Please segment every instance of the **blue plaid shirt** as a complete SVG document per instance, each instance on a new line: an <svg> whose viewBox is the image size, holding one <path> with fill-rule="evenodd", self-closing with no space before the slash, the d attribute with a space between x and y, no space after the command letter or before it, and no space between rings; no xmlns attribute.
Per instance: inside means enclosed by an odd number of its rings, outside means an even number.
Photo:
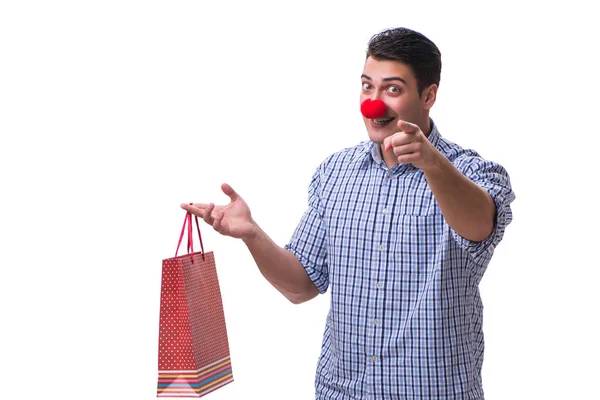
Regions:
<svg viewBox="0 0 600 400"><path fill-rule="evenodd" d="M314 175L309 188L309 205L286 249L297 257L320 292L331 289L331 303L325 329L315 382L317 399L399 399L412 400L483 399L481 372L484 350L482 326L482 305L478 285L512 215L510 205L514 198L508 174L502 166L482 158L474 151L464 149L441 137L434 124L428 140L465 175L488 191L496 204L497 212L493 233L483 242L472 242L461 237L447 225L422 171L409 164L400 164L388 169L376 144L369 141L334 154L324 161Z"/></svg>

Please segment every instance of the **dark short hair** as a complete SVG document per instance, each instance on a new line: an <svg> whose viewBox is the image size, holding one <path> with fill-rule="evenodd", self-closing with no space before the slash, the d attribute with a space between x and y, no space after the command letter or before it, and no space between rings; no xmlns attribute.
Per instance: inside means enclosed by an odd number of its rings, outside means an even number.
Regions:
<svg viewBox="0 0 600 400"><path fill-rule="evenodd" d="M410 66L416 78L420 97L424 88L432 84L439 85L441 72L441 54L437 46L430 40L421 33L405 28L392 28L373 35L368 44L367 55L379 61L388 60L399 61Z"/></svg>

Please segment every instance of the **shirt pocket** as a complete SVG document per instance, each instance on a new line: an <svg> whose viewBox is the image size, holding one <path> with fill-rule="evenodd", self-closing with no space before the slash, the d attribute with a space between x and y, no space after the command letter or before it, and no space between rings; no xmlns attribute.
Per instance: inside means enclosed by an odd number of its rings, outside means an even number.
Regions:
<svg viewBox="0 0 600 400"><path fill-rule="evenodd" d="M417 216L424 217L434 215L441 215L441 210L435 198L426 181L424 180L417 184L413 183L405 184L401 189L403 193L399 195L396 206L396 214L400 216Z"/></svg>
<svg viewBox="0 0 600 400"><path fill-rule="evenodd" d="M419 274L429 271L433 267L440 264L439 257L443 255L441 253L445 222L443 216L439 210L431 210L431 214L418 215L410 214L404 214L396 216L394 223L392 247L393 260L394 264Z"/></svg>
<svg viewBox="0 0 600 400"><path fill-rule="evenodd" d="M393 265L401 272L407 272L412 278L419 277L418 281L422 282L421 277L430 275L434 267L439 264L438 260L440 247L442 242L446 224L440 208L425 179L404 181L401 189L402 193L397 199L391 222L392 224L391 231L392 259Z"/></svg>

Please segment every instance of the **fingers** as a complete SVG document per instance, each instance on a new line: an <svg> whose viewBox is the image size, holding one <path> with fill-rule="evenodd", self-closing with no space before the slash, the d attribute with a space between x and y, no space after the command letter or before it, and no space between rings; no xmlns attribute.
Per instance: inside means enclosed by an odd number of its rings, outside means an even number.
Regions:
<svg viewBox="0 0 600 400"><path fill-rule="evenodd" d="M398 128L403 132L408 133L415 133L419 131L420 129L418 125L402 120L399 120L397 124Z"/></svg>
<svg viewBox="0 0 600 400"><path fill-rule="evenodd" d="M384 139L384 150L387 152L391 149L393 144L392 143L392 137L394 136L389 136Z"/></svg>
<svg viewBox="0 0 600 400"><path fill-rule="evenodd" d="M393 151L394 155L398 157L404 155L406 155L418 152L420 148L419 144L417 143L412 142L407 144L402 145L393 147Z"/></svg>
<svg viewBox="0 0 600 400"><path fill-rule="evenodd" d="M224 209L228 206L217 206L213 203L206 204L202 203L196 204L180 204L181 208L203 219L206 223L214 228L218 233L223 233L222 220L223 222ZM239 196L229 184L223 183L221 186L222 191L228 196L230 197L231 201L235 201Z"/></svg>
<svg viewBox="0 0 600 400"><path fill-rule="evenodd" d="M179 206L183 209L189 212L195 213L193 211L204 210L208 207L208 204L199 204L201 203L195 204L191 204L183 203Z"/></svg>
<svg viewBox="0 0 600 400"><path fill-rule="evenodd" d="M419 161L422 160L422 153L420 152L412 152L414 153L403 154L397 157L397 162L400 164L412 163L416 166L414 163Z"/></svg>
<svg viewBox="0 0 600 400"><path fill-rule="evenodd" d="M204 220L207 224L212 225L214 219L212 215L214 208L215 210L215 205L212 203L208 204L192 204L194 205L186 204L180 204L181 208Z"/></svg>
<svg viewBox="0 0 600 400"><path fill-rule="evenodd" d="M239 196L235 190L228 184L227 183L223 183L221 186L222 191L228 196L230 197L231 201L232 201L236 200Z"/></svg>
<svg viewBox="0 0 600 400"><path fill-rule="evenodd" d="M223 210L221 210L214 219L212 225L213 229L218 232L222 234L223 233L222 228L223 230L222 223L224 213Z"/></svg>
<svg viewBox="0 0 600 400"><path fill-rule="evenodd" d="M384 149L386 152L391 150L393 148L412 143L414 139L414 135L407 134L404 132L398 132L393 135L388 137L384 139Z"/></svg>
<svg viewBox="0 0 600 400"><path fill-rule="evenodd" d="M201 218L204 218L204 214L207 209L208 209L209 205L205 204L187 204L183 203L179 206L186 211L191 213Z"/></svg>
<svg viewBox="0 0 600 400"><path fill-rule="evenodd" d="M400 164L411 163L418 161L422 158L422 153L421 148L417 145L413 143L413 144L406 145L394 148L394 154L398 163Z"/></svg>
<svg viewBox="0 0 600 400"><path fill-rule="evenodd" d="M208 204L197 204L191 205L185 204L181 204L181 208L203 219L206 223L214 228L219 233L223 234L223 227L222 223L224 214L224 209L220 206L216 206L212 203Z"/></svg>
<svg viewBox="0 0 600 400"><path fill-rule="evenodd" d="M393 148L407 144L412 143L416 138L415 134L421 131L420 130L419 126L402 120L399 120L397 125L400 131L384 139L384 149L386 152L391 150Z"/></svg>
<svg viewBox="0 0 600 400"><path fill-rule="evenodd" d="M203 215L202 217L204 220L208 225L212 225L214 221L213 212L215 205L211 202L204 211L203 209Z"/></svg>

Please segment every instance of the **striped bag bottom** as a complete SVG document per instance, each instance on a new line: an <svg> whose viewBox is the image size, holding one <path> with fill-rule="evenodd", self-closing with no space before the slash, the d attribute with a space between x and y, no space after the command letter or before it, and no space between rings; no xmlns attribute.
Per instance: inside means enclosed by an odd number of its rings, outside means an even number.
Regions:
<svg viewBox="0 0 600 400"><path fill-rule="evenodd" d="M232 368L230 358L227 357L198 370L189 370L159 371L157 397L201 397L229 383L233 382Z"/></svg>

